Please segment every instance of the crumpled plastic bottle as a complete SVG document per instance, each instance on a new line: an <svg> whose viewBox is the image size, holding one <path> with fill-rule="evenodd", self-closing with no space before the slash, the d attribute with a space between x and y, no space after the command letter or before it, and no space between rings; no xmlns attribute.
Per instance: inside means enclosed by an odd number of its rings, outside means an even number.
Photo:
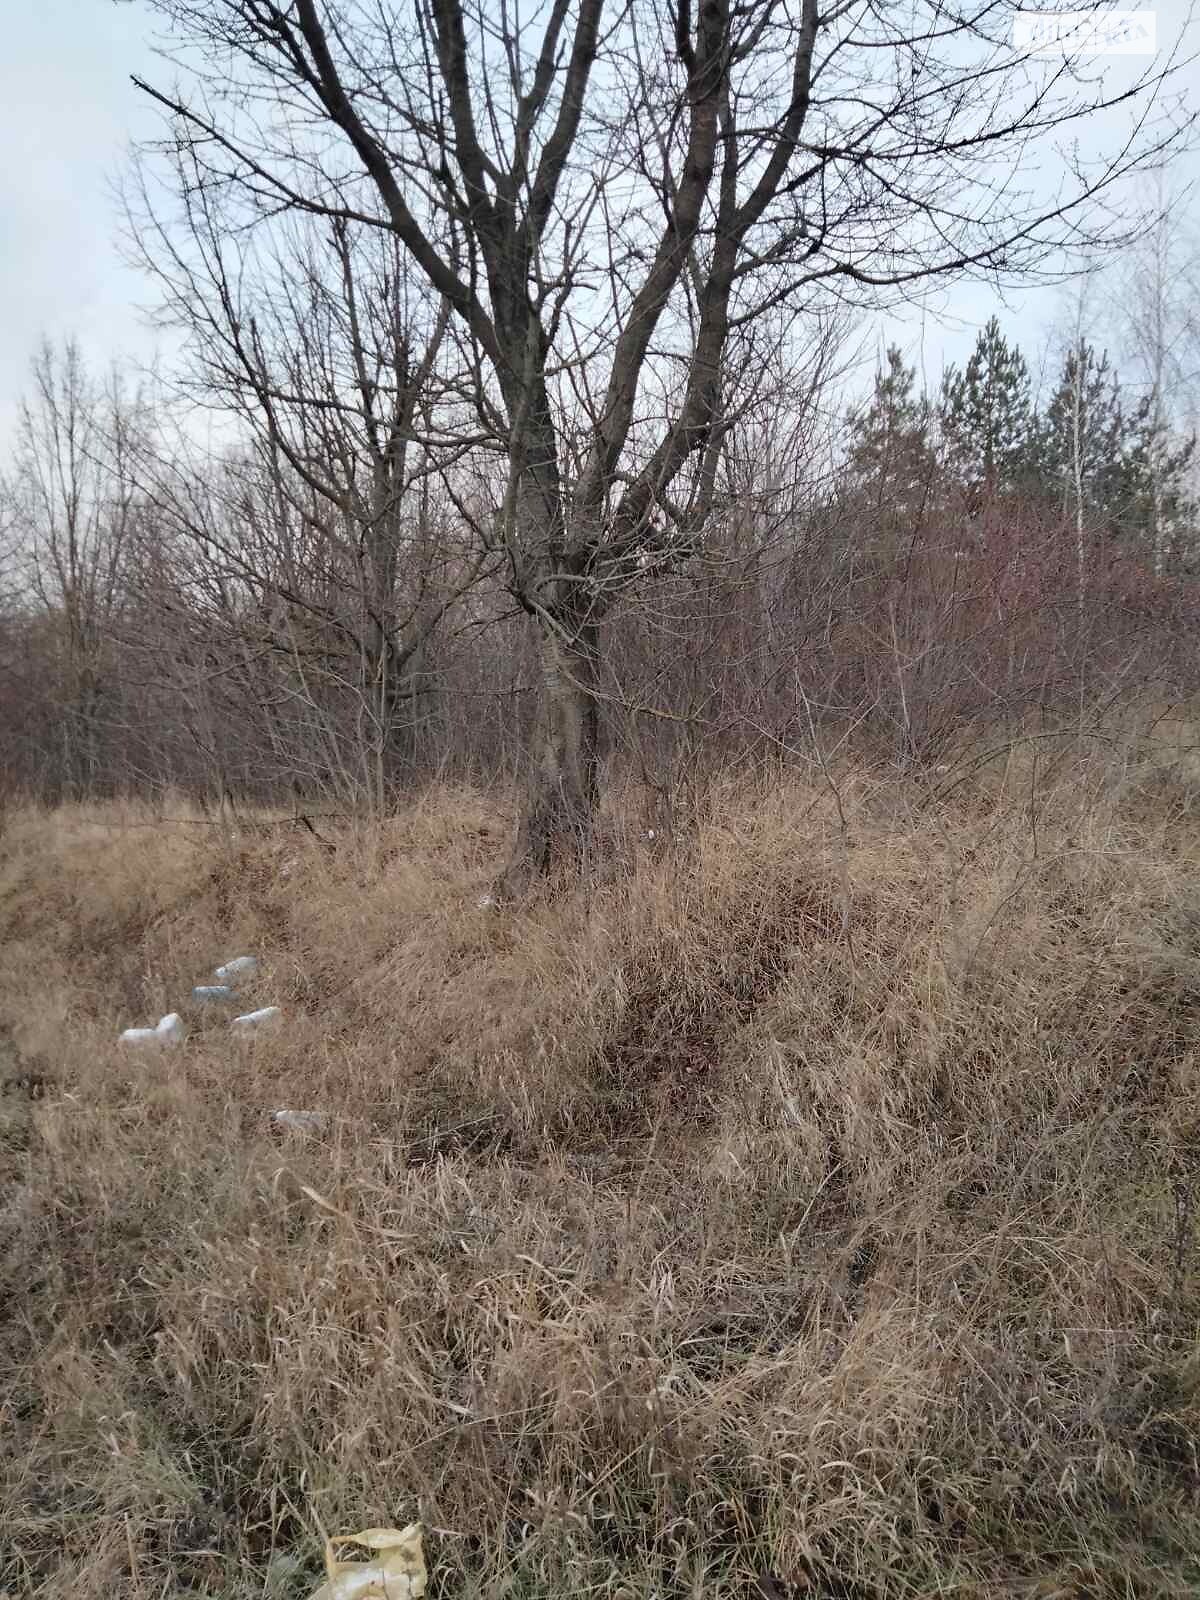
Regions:
<svg viewBox="0 0 1200 1600"><path fill-rule="evenodd" d="M215 969L215 977L223 982L239 982L247 980L256 975L259 963L256 957L249 955L242 955L231 959Z"/></svg>
<svg viewBox="0 0 1200 1600"><path fill-rule="evenodd" d="M252 1012L241 1015L232 1019L231 1026L240 1029L250 1030L269 1025L281 1018L281 1009L276 1006L269 1006Z"/></svg>
<svg viewBox="0 0 1200 1600"><path fill-rule="evenodd" d="M326 1540L325 1561L327 1580L311 1595L310 1600L420 1600L426 1591L427 1573L423 1549L421 1523L414 1523L403 1529L371 1529ZM367 1560L343 1561L336 1559L335 1550L341 1544L356 1544L373 1553Z"/></svg>
<svg viewBox="0 0 1200 1600"><path fill-rule="evenodd" d="M181 1017L174 1012L163 1017L155 1028L130 1028L123 1031L119 1038L120 1043L144 1046L175 1046L181 1044L187 1036Z"/></svg>
<svg viewBox="0 0 1200 1600"><path fill-rule="evenodd" d="M308 1134L315 1134L324 1131L327 1119L322 1113L281 1108L271 1112L271 1121L275 1125L293 1132Z"/></svg>

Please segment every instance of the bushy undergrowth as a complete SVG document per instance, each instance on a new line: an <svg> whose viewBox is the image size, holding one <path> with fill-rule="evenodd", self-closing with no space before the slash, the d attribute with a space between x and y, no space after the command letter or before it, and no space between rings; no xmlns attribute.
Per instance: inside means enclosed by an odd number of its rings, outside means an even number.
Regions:
<svg viewBox="0 0 1200 1600"><path fill-rule="evenodd" d="M920 779L852 769L718 793L665 850L619 834L615 867L533 905L494 911L475 904L504 852L509 819L487 798L437 789L392 821L311 836L256 819L222 826L133 806L7 814L0 850L4 1083L0 1129L0 1587L15 1596L300 1596L316 1574L316 1530L424 1519L436 1595L808 1597L1181 1596L1200 1591L1200 1267L1200 836L1188 758L1156 748L1029 746ZM246 949L266 959L256 998L284 1007L282 1031L243 1043L200 1017L184 1050L146 1056L117 1047L118 1029L174 1009L217 961ZM322 1137L281 1133L268 1119L278 1105L326 1112Z"/></svg>

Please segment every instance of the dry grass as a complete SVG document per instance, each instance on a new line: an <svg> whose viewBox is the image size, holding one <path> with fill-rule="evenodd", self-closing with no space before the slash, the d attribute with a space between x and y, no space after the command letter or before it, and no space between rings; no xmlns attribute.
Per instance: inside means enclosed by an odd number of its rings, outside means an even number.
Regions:
<svg viewBox="0 0 1200 1600"><path fill-rule="evenodd" d="M1106 753L966 765L930 790L847 770L837 774L845 831L824 778L724 797L661 857L631 849L628 872L517 911L476 910L508 825L482 797L438 790L388 824L336 834L334 853L292 831L164 821L139 808L9 814L0 846L5 1087L0 1126L0 1586L14 1596L300 1596L316 1570L315 1517L329 1528L425 1519L436 1595L853 1597L1192 1596L1200 1589L1200 1296L1195 1213L1200 1187L1200 836L1187 769ZM121 1052L116 1032L173 1008L218 959L261 951L269 968L256 993L285 1007L281 1033L239 1046L216 1024L162 1057ZM281 1104L330 1114L324 1137L280 1135L267 1114Z"/></svg>

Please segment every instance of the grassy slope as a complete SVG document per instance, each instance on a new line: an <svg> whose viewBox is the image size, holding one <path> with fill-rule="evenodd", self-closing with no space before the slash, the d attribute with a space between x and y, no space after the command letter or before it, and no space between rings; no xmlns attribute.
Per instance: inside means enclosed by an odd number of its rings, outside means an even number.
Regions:
<svg viewBox="0 0 1200 1600"><path fill-rule="evenodd" d="M824 783L719 799L693 835L601 886L514 911L476 910L507 828L479 796L440 790L386 826L338 835L333 855L295 833L166 822L133 808L8 816L0 847L0 1079L0 1586L14 1596L302 1595L317 1568L313 1514L331 1529L425 1518L436 1594L804 1597L1194 1595L1200 1588L1196 1203L1200 1200L1200 836L1185 787L1082 764L1042 788L1030 826L1030 768L966 779L935 805L911 787L840 774L845 836ZM218 960L244 949L269 959L254 999L285 1007L283 1031L239 1046L217 1025L164 1057L122 1052L116 1032L173 1008ZM278 1105L331 1113L325 1138L279 1134L266 1115Z"/></svg>

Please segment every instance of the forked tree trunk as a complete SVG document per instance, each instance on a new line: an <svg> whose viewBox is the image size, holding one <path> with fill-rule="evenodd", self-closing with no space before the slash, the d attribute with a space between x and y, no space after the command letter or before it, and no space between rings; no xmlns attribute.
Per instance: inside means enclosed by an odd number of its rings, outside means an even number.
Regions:
<svg viewBox="0 0 1200 1600"><path fill-rule="evenodd" d="M521 813L513 852L497 887L502 898L518 898L558 860L579 861L593 837L599 802L600 718L597 694L599 660L597 626L593 621L565 629L539 618L539 706L521 802Z"/></svg>

